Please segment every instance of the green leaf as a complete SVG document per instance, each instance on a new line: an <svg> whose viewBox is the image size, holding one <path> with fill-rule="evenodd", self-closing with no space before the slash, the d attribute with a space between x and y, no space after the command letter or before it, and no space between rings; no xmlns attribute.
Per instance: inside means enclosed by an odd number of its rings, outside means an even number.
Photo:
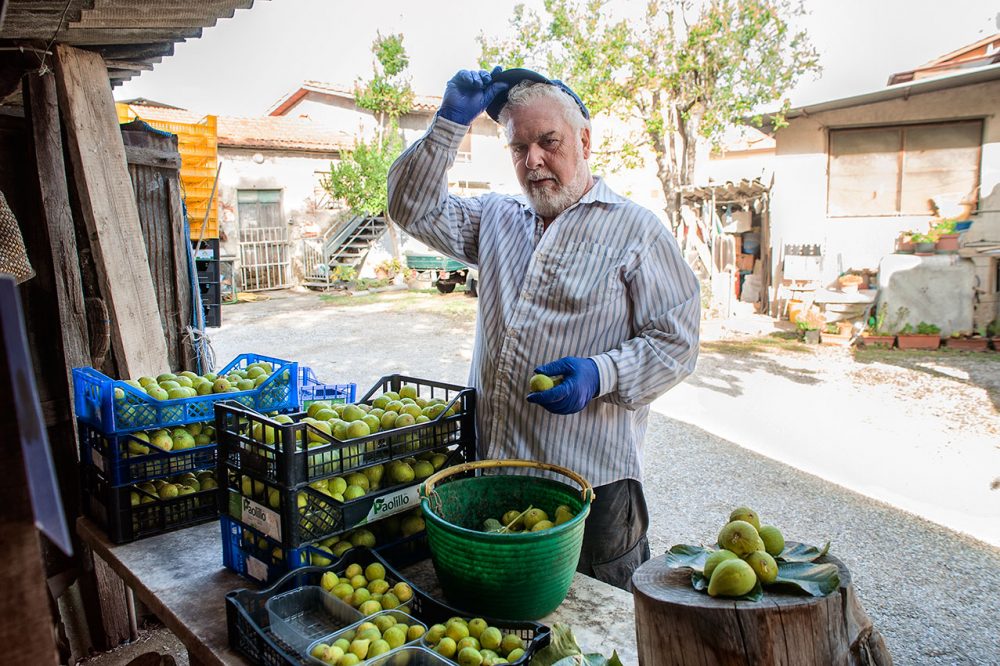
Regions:
<svg viewBox="0 0 1000 666"><path fill-rule="evenodd" d="M839 571L837 566L831 563L817 564L806 562L792 562L778 561L778 576L768 589L772 589L794 593L805 592L813 596L826 596L838 588L840 584Z"/></svg>
<svg viewBox="0 0 1000 666"><path fill-rule="evenodd" d="M670 548L666 554L666 563L669 568L678 568L689 567L699 572L703 571L705 561L712 550L703 546L698 546L679 544Z"/></svg>
<svg viewBox="0 0 1000 666"><path fill-rule="evenodd" d="M829 553L830 544L829 540L822 549L806 544L792 542L786 543L785 549L775 558L779 565L782 561L787 562L813 562Z"/></svg>
<svg viewBox="0 0 1000 666"><path fill-rule="evenodd" d="M610 659L598 653L591 653L584 655L577 655L564 657L552 666L623 666L616 652L614 650ZM534 659L531 663L534 664Z"/></svg>

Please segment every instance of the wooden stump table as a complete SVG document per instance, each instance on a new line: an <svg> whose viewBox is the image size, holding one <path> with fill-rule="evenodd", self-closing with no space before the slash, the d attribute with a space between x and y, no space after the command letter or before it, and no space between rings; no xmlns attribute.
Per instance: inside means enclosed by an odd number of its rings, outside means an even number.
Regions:
<svg viewBox="0 0 1000 666"><path fill-rule="evenodd" d="M818 561L835 563L840 570L841 588L824 598L765 591L763 600L756 602L712 597L692 587L690 568L668 568L665 555L648 561L637 570L632 578L639 661L640 666L681 665L720 666L891 665L892 661L881 635L874 627L856 597L847 568L836 558L828 556Z"/></svg>

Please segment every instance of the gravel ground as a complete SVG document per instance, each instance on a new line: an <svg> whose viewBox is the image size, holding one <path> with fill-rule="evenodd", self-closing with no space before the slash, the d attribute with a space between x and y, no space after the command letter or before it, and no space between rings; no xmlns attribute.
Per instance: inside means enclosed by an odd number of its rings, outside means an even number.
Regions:
<svg viewBox="0 0 1000 666"><path fill-rule="evenodd" d="M677 543L710 542L733 506L747 503L794 540L817 544L832 540L832 551L850 567L861 601L886 639L897 664L999 664L1000 568L998 490L989 485L1000 475L998 403L1000 360L955 354L852 357L845 349L817 348L741 333L734 324L704 326L702 355L695 376L654 403L646 445L646 485L652 520L650 535L654 555ZM246 350L297 360L314 368L323 382L355 381L362 393L384 374L396 372L460 383L466 381L474 331L475 301L458 294L396 293L326 300L313 293L278 292L267 301L223 307L223 327L210 333L219 364ZM768 320L756 320L743 330L773 328Z"/></svg>

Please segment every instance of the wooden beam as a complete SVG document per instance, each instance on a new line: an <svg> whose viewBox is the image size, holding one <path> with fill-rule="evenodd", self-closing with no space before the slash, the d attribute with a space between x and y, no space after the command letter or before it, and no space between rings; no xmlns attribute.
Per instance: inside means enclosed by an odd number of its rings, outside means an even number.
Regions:
<svg viewBox="0 0 1000 666"><path fill-rule="evenodd" d="M130 146L126 145L125 150L126 158L128 163L160 168L176 169L180 169L181 165L181 159L179 154L140 146Z"/></svg>
<svg viewBox="0 0 1000 666"><path fill-rule="evenodd" d="M121 377L155 376L167 366L167 350L129 174L107 72L100 55L59 44L54 48L59 102L66 127L74 178L96 265L102 293L112 322L112 345Z"/></svg>
<svg viewBox="0 0 1000 666"><path fill-rule="evenodd" d="M146 62L136 62L120 60L113 60L105 59L105 66L109 69L144 71L151 71L153 68L153 64Z"/></svg>
<svg viewBox="0 0 1000 666"><path fill-rule="evenodd" d="M57 41L74 46L102 45L107 44L128 44L158 42L176 42L200 37L202 33L202 28L124 28L117 29L105 28L77 28L71 27L60 32L57 37Z"/></svg>
<svg viewBox="0 0 1000 666"><path fill-rule="evenodd" d="M74 223L67 184L56 87L54 76L33 73L26 76L26 96L25 105L31 125L35 159L44 219L52 260L59 316L58 326L62 335L67 385L72 387L71 368L91 365L89 335Z"/></svg>
<svg viewBox="0 0 1000 666"><path fill-rule="evenodd" d="M99 53L106 59L143 60L173 56L174 48L173 42L160 43L128 44L124 45L118 44L96 45L88 47L88 49Z"/></svg>

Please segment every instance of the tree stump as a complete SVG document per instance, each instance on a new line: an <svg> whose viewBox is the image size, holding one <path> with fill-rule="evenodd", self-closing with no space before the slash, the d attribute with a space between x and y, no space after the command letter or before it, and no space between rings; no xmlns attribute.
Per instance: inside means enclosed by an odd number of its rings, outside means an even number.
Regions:
<svg viewBox="0 0 1000 666"><path fill-rule="evenodd" d="M632 577L639 662L640 666L682 665L721 666L810 665L889 666L893 663L881 635L874 627L855 596L849 571L837 558L829 556L817 561L835 563L840 570L841 588L824 598L765 591L763 601L757 602L711 597L692 588L690 568L671 569L666 564L664 555L645 562Z"/></svg>

